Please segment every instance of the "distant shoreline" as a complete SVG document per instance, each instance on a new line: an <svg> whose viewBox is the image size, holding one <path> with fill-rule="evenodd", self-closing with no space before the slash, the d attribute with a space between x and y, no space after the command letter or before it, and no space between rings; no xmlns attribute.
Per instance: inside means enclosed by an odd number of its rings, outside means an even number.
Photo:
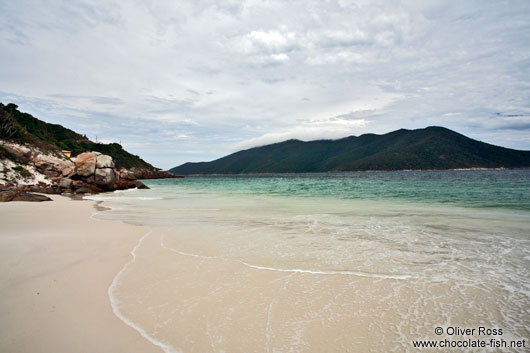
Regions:
<svg viewBox="0 0 530 353"><path fill-rule="evenodd" d="M222 174L218 173L206 174L186 174L182 176L185 178L190 177L226 176L257 176L280 175L318 175L316 174L325 175L350 174L355 173L378 173L401 172L424 172L463 171L490 171L513 170L530 170L530 167L520 167L518 168L466 168L444 169L411 169L389 170L368 170L346 171L309 172L274 172L256 173Z"/></svg>

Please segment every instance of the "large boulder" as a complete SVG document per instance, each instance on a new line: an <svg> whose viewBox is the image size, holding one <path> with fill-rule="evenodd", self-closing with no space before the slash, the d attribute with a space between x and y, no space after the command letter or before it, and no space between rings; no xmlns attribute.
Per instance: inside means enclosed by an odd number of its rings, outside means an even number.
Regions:
<svg viewBox="0 0 530 353"><path fill-rule="evenodd" d="M72 188L72 185L73 181L71 179L67 178L62 178L59 182L59 186L64 188L68 189Z"/></svg>
<svg viewBox="0 0 530 353"><path fill-rule="evenodd" d="M75 164L70 160L63 159L53 155L47 155L42 153L34 156L32 161L36 169L43 174L52 177L60 177L71 176L75 171Z"/></svg>
<svg viewBox="0 0 530 353"><path fill-rule="evenodd" d="M100 154L102 155L97 155L96 160L96 168L114 168L114 163L111 156Z"/></svg>
<svg viewBox="0 0 530 353"><path fill-rule="evenodd" d="M100 169L96 169L95 176L95 184L105 189L115 189L117 188L113 186L119 183L119 177L115 171L111 168L102 168Z"/></svg>
<svg viewBox="0 0 530 353"><path fill-rule="evenodd" d="M96 163L97 157L96 153L92 152L85 152L80 154L76 157L72 158L72 160L75 164L77 174L82 177L89 177L94 175L96 168Z"/></svg>

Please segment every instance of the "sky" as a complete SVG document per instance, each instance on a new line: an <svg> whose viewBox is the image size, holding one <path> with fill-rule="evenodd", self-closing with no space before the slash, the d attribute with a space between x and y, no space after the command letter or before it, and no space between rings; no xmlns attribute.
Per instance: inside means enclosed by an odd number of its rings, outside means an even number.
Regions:
<svg viewBox="0 0 530 353"><path fill-rule="evenodd" d="M191 161L209 161L239 150L295 138L303 140L333 139L366 133L385 133L402 128L413 129L435 125L446 127L481 141L512 148L530 150L530 1L450 0L372 1L278 0L228 0L128 1L106 0L82 1L0 0L0 102L17 104L19 109L45 121L63 125L94 140L121 143L126 150L161 168L169 168Z"/></svg>

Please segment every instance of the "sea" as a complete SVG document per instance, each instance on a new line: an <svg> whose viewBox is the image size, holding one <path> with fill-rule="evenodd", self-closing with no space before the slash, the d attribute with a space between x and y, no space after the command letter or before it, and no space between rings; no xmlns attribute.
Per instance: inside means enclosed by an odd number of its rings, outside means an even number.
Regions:
<svg viewBox="0 0 530 353"><path fill-rule="evenodd" d="M119 221L146 227L146 233L131 252L131 258L109 286L109 299L117 316L165 352L411 352L434 350L420 346L430 344L452 351L481 352L526 351L530 343L530 170L456 170L452 171L423 171L195 176L178 179L145 180L148 190L126 190L86 197L100 202L93 218Z"/></svg>

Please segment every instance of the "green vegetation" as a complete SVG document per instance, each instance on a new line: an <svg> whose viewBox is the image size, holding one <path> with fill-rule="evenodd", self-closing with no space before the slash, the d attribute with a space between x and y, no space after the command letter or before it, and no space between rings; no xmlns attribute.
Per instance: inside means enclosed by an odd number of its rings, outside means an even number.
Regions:
<svg viewBox="0 0 530 353"><path fill-rule="evenodd" d="M114 143L108 144L96 143L90 140L86 137L75 132L60 125L47 123L36 118L29 114L18 111L18 107L12 103L5 105L0 102L0 139L33 145L41 149L42 151L60 153L61 150L67 150L72 152L72 157L87 151L95 151L112 156L117 169L123 167L128 169L132 168L145 169L153 171L157 169L137 156L131 154L124 150L121 145ZM7 151L0 150L0 156Z"/></svg>
<svg viewBox="0 0 530 353"><path fill-rule="evenodd" d="M20 165L17 165L17 166L10 168L18 174L23 178L27 178L32 176L31 171L30 173L27 169Z"/></svg>
<svg viewBox="0 0 530 353"><path fill-rule="evenodd" d="M357 137L353 136L337 140L321 140L307 142L292 140L237 152L230 155L211 162L195 163L187 163L169 170L175 174L221 174L268 173L326 172L381 170L485 168L513 168L530 167L530 151L521 151L495 146L474 140L443 127L429 127L424 129L412 130L401 129L384 135L367 134Z"/></svg>

